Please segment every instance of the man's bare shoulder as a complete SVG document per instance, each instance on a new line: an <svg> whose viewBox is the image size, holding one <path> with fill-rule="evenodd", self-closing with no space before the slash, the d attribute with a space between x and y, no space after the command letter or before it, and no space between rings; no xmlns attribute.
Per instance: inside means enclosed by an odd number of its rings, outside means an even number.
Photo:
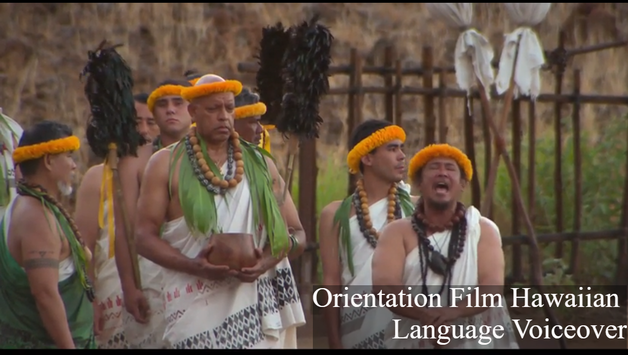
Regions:
<svg viewBox="0 0 628 355"><path fill-rule="evenodd" d="M131 155L122 157L119 161L119 165L122 170L122 167L126 167L140 169L144 167L150 158L152 154L152 145L147 144L138 148L136 156Z"/></svg>
<svg viewBox="0 0 628 355"><path fill-rule="evenodd" d="M102 177L103 169L103 165L102 163L93 166L88 169L83 176L83 178L92 179L98 179Z"/></svg>
<svg viewBox="0 0 628 355"><path fill-rule="evenodd" d="M103 164L98 164L89 168L83 175L79 189L85 189L86 185L90 187L88 190L91 190L91 187L95 186L100 186L103 174Z"/></svg>
<svg viewBox="0 0 628 355"><path fill-rule="evenodd" d="M264 158L266 162L270 172L273 177L274 177L277 175L279 175L278 169L274 161L270 157L266 156L264 156Z"/></svg>
<svg viewBox="0 0 628 355"><path fill-rule="evenodd" d="M502 241L501 240L501 236L499 228L493 221L486 217L481 216L479 220L480 229L481 231L480 240L491 243L497 243L501 246Z"/></svg>
<svg viewBox="0 0 628 355"><path fill-rule="evenodd" d="M57 229L55 228L56 218L50 210L44 207L40 200L25 196L17 196L11 215L11 231L20 235L36 238L43 237L49 237Z"/></svg>
<svg viewBox="0 0 628 355"><path fill-rule="evenodd" d="M164 148L152 154L148 160L147 165L146 163L147 168L156 169L163 169L164 167L168 167L172 154L170 149L166 149Z"/></svg>
<svg viewBox="0 0 628 355"><path fill-rule="evenodd" d="M385 225L383 229L380 232L380 239L387 238L385 239L396 238L402 238L406 235L413 231L411 221L409 218L405 218L401 219L395 220Z"/></svg>
<svg viewBox="0 0 628 355"><path fill-rule="evenodd" d="M324 207L321 211L320 215L320 219L324 219L333 218L333 217L339 208L342 203L342 200L335 200L337 201L333 201Z"/></svg>

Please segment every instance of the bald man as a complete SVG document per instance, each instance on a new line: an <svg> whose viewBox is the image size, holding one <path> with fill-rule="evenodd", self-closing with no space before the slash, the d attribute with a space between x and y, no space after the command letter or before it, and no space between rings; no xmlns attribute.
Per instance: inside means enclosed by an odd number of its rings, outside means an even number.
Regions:
<svg viewBox="0 0 628 355"><path fill-rule="evenodd" d="M193 86L182 90L181 95L190 103L188 109L196 125L184 140L154 154L147 165L139 197L136 229L138 253L164 268L163 277L168 325L163 338L177 349L245 349L296 348L296 327L304 324L304 316L288 257L297 258L304 249L305 235L292 199L288 196L280 207L273 196L283 190L283 183L273 162L260 154L257 148L245 143L234 131L235 96L243 89L238 81L227 81L215 75L205 75ZM225 238L235 238L234 234L242 234L254 242L256 262L252 267L213 265L207 260L214 246ZM166 222L160 235L164 218Z"/></svg>

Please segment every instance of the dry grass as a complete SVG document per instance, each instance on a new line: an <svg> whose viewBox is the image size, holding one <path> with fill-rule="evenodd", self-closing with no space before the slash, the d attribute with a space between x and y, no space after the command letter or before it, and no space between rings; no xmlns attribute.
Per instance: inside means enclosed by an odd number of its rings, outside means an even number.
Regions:
<svg viewBox="0 0 628 355"><path fill-rule="evenodd" d="M347 63L349 49L353 47L374 64L381 61L379 50L384 43L395 43L399 54L406 65L417 65L422 46L433 44L438 64L452 61L447 52L456 33L429 18L422 4L127 4L14 4L0 4L0 31L6 35L0 43L0 103L4 111L25 125L40 119L54 119L71 123L82 135L87 109L78 74L85 62L87 50L94 48L103 38L127 44L121 52L135 72L137 90L149 90L159 81L167 77L180 77L185 69L194 68L241 80L251 86L254 76L237 73L237 62L251 61L261 34L261 27L279 21L292 24L310 17L315 12L319 12L337 39L334 51L335 63ZM555 4L548 17L537 29L546 48L555 48L559 29L564 23L569 33L572 46L612 40L623 32L626 8L625 4L600 4L598 8L574 11L575 4ZM583 69L583 93L624 94L627 76L624 48L578 57L570 64ZM329 133L329 126L337 133L346 117L346 97L328 97L322 110L329 125L324 130L320 158L327 160L343 157L344 137ZM512 29L499 4L477 4L476 9L476 23L492 42L499 54L503 32ZM421 101L408 96L404 104L404 122L413 133L422 115ZM383 103L381 97L374 95L364 99L364 118L383 118ZM617 110L586 107L584 128L594 129L597 116L618 115ZM459 125L454 122L450 125L448 141L460 144ZM447 117L461 117L462 103L451 103ZM342 75L331 78L332 86L347 86L347 78ZM544 77L544 92L552 91L553 79L547 73ZM365 76L364 85L380 85L381 79ZM415 148L422 137L418 132L409 148ZM541 106L541 116L545 118L551 108ZM417 78L409 78L403 84L418 84ZM455 86L452 75L446 79L450 86ZM569 91L571 86L568 74L565 86Z"/></svg>
<svg viewBox="0 0 628 355"><path fill-rule="evenodd" d="M322 21L330 27L337 40L333 52L335 64L347 64L350 48L356 48L368 64L379 64L384 59L381 50L386 43L393 43L405 66L419 65L422 46L433 45L436 63L447 66L452 60L450 52L456 33L431 19L421 4L155 4L95 4L13 4L0 4L0 51L0 104L5 112L25 126L40 119L60 120L73 125L78 135L83 135L88 109L78 75L85 63L88 50L93 49L103 38L126 44L120 51L134 71L137 90L148 91L166 77L180 77L186 69L194 68L241 80L248 85L254 85L254 75L237 73L237 63L252 61L260 39L262 27L280 21L286 24L293 24L308 18L315 12L322 14ZM568 32L571 47L611 41L623 36L628 16L628 5L607 3L581 6L556 2L545 21L536 29L545 48L552 49L557 45L558 30L562 27ZM570 62L570 68L582 68L582 93L622 95L626 92L628 68L625 64L626 50L622 48L580 56ZM339 171L346 155L346 96L325 97L321 110L326 121L318 148L321 173L329 169ZM492 41L497 56L500 50L503 32L513 30L500 4L476 4L476 26ZM423 116L422 99L408 96L403 99L403 124L409 132L408 150L413 153L423 142L421 124ZM594 133L599 122L624 115L623 108L586 105L583 109L583 129ZM447 106L448 142L462 146L460 119L465 109L461 99L450 99ZM383 98L379 95L367 95L362 103L364 119L384 117ZM539 119L547 123L552 116L552 105L538 104ZM554 81L551 73L543 73L543 92L553 92ZM332 87L346 87L349 79L341 74L330 79ZM382 78L364 75L363 82L366 86L383 85ZM276 137L273 148L280 160L284 156L281 141ZM407 77L403 85L420 85L419 78ZM572 88L569 69L563 87L568 93ZM86 144L80 162L83 171L87 160ZM450 75L445 79L448 86L455 87L454 76ZM539 132L548 130L547 124L537 124ZM570 108L565 104L563 115L569 115ZM527 105L522 105L525 118ZM476 106L476 117L480 117Z"/></svg>

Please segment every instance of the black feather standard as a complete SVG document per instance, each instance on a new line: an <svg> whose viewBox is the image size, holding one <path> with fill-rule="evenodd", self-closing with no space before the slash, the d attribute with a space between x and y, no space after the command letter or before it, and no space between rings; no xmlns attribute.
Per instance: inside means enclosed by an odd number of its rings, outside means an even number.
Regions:
<svg viewBox="0 0 628 355"><path fill-rule="evenodd" d="M256 75L256 79L257 91L260 96L260 101L264 103L267 107L267 111L261 118L262 124L269 125L275 125L281 114L281 107L283 95L282 62L286 51L290 43L290 34L289 29L285 29L280 22L274 26L270 26L263 28L259 54L254 58L258 59L259 69Z"/></svg>
<svg viewBox="0 0 628 355"><path fill-rule="evenodd" d="M96 50L88 52L88 62L80 76L82 80L87 75L84 91L89 102L91 111L89 124L91 127L86 131L87 141L94 154L103 159L108 156L108 148L111 143L116 144L119 156L137 156L138 147L147 142L136 129L136 114L133 95L133 81L130 68L116 50L120 45L110 46L104 40Z"/></svg>
<svg viewBox="0 0 628 355"><path fill-rule="evenodd" d="M319 106L321 97L327 93L329 89L328 73L331 62L331 49L334 38L327 27L317 24L318 16L315 16L311 21L302 23L293 30L290 45L284 57L283 66L284 97L282 103L282 114L276 125L276 129L285 136L296 135L302 138L318 138L320 125L324 121L319 114Z"/></svg>

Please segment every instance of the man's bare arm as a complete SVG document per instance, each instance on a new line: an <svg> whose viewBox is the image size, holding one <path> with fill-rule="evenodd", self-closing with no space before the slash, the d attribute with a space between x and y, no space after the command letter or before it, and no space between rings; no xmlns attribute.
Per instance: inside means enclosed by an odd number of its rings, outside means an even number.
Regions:
<svg viewBox="0 0 628 355"><path fill-rule="evenodd" d="M381 291L385 294L398 294L404 289L403 280L403 276L407 252L404 240L404 234L409 230L408 221L403 219L394 221L386 225L380 233L380 237L374 252L372 262L372 271L373 293L378 293ZM390 311L401 316L417 320L421 318L423 309L416 307L389 307Z"/></svg>
<svg viewBox="0 0 628 355"><path fill-rule="evenodd" d="M99 232L98 220L100 188L100 184L102 177L103 165L101 164L92 167L85 173L76 194L76 202L74 214L74 218L76 225L80 232L87 246L95 257L95 248ZM95 276L94 263L96 258L93 257L88 272L91 279L95 281Z"/></svg>
<svg viewBox="0 0 628 355"><path fill-rule="evenodd" d="M478 269L478 290L480 295L488 294L489 295L503 294L503 289L505 269L505 262L504 253L502 248L501 237L498 227L491 221L485 217L481 217L480 222L481 233L477 251ZM467 307L467 304L476 305L476 301L472 300L470 303L466 298L457 303L455 307L457 318L463 318L473 316L483 312L491 306L490 302L486 302L488 307ZM470 297L474 298L476 293L472 292ZM477 304L484 303L478 301Z"/></svg>
<svg viewBox="0 0 628 355"><path fill-rule="evenodd" d="M115 240L115 259L122 286L123 292L127 292L136 288L131 256L128 245L125 225L121 207L114 202L114 215L115 231L116 235ZM137 180L138 169L141 169L141 160L137 157L129 156L120 159L118 166L121 188L126 211L126 219L132 223L135 219L136 204L139 193L139 188ZM116 193L114 190L114 197Z"/></svg>
<svg viewBox="0 0 628 355"><path fill-rule="evenodd" d="M195 275L199 272L200 268L193 259L189 258L173 247L167 242L160 238L160 229L165 220L168 207L170 202L169 195L169 168L170 150L164 149L152 155L144 172L137 207L137 217L135 221L138 253L159 265L166 268Z"/></svg>
<svg viewBox="0 0 628 355"><path fill-rule="evenodd" d="M304 252L306 244L306 235L300 220L298 212L290 193L288 192L285 199L280 205L280 211L285 221L287 227L292 231L294 236L297 240L298 244L295 248L289 255L290 260L295 259L301 255ZM266 157L267 164L273 180L273 190L277 196L281 196L285 187L285 183L272 159Z"/></svg>
<svg viewBox="0 0 628 355"><path fill-rule="evenodd" d="M59 260L62 247L62 237L58 233L54 223L50 225L48 221L56 221L55 217L41 206L33 205L28 214L21 214L26 217L13 221L21 229L15 234L20 236L22 266L25 270L29 283L40 317L45 328L57 348L64 349L74 349L75 345L68 324L65 307L58 289L59 277Z"/></svg>
<svg viewBox="0 0 628 355"><path fill-rule="evenodd" d="M341 288L342 284L341 277L341 268L339 246L339 228L333 224L334 216L341 203L340 201L334 201L325 207L321 212L319 223L319 233L320 253L323 272L323 286L329 290L332 294L341 294ZM340 329L340 308L330 307L324 307L323 312L326 322L327 332L330 348L342 348L342 343ZM319 300L319 304L326 304L327 300ZM319 293L320 296L326 293Z"/></svg>

